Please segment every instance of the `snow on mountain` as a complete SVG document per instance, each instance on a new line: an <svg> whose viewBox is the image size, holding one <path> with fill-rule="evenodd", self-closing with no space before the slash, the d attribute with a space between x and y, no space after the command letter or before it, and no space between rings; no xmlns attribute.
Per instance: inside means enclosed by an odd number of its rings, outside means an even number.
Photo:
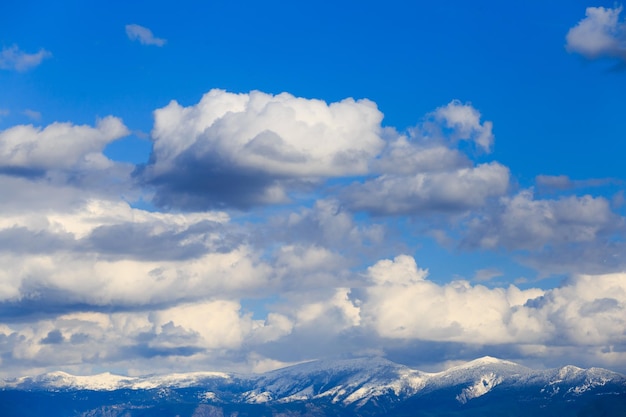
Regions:
<svg viewBox="0 0 626 417"><path fill-rule="evenodd" d="M211 403L288 404L306 401L316 401L348 407L360 408L370 404L377 406L383 404L392 405L413 398L426 398L433 395L442 395L450 400L463 405L494 392L523 391L539 398L574 397L601 390L610 385L610 389L626 396L626 377L600 368L583 369L571 366L555 369L536 371L512 362L489 357L485 357L436 373L426 373L380 358L368 358L328 361L313 361L257 375L241 375L213 372L200 372L141 377L128 377L106 373L90 376L75 376L62 372L54 372L32 377L25 377L0 382L0 389L66 391L90 390L95 391L175 389L192 388L198 390L197 399Z"/></svg>
<svg viewBox="0 0 626 417"><path fill-rule="evenodd" d="M456 396L457 401L463 404L467 403L471 399L479 397L487 393L497 385L503 381L503 378L499 376L492 372L484 375L477 381L472 385L468 387L463 389L460 394Z"/></svg>
<svg viewBox="0 0 626 417"><path fill-rule="evenodd" d="M514 384L529 377L535 371L515 363L486 356L446 370L438 373L430 374L427 382L425 386L425 391L430 392L450 387L460 387L458 393L455 398L459 402L464 404L473 399L482 396L486 394L496 387L504 382L508 384Z"/></svg>
<svg viewBox="0 0 626 417"><path fill-rule="evenodd" d="M45 389L49 390L72 389L99 390L109 391L123 388L132 383L136 378L127 377L106 373L89 376L76 376L60 371L56 371L32 377L25 377L17 378L12 380L0 381L0 388L35 389Z"/></svg>
<svg viewBox="0 0 626 417"><path fill-rule="evenodd" d="M217 372L200 372L173 374L158 376L136 377L130 377L104 373L88 376L76 376L60 371L56 371L32 377L23 377L10 380L0 381L0 389L7 389L11 388L20 389L72 390L114 391L120 389L131 389L135 390L163 388L183 388L201 385L212 379L226 380L232 377L228 374Z"/></svg>
<svg viewBox="0 0 626 417"><path fill-rule="evenodd" d="M260 377L256 382L254 389L244 394L255 402L267 402L273 400L279 400L283 402L300 401L310 399L328 398L334 403L341 402L346 405L358 402L365 402L374 397L390 394L396 397L412 395L423 387L426 374L381 358L362 358L338 361L320 361L310 362L270 372Z"/></svg>
<svg viewBox="0 0 626 417"><path fill-rule="evenodd" d="M605 386L608 382L620 381L626 386L626 378L619 374L605 369L597 368L584 369L569 365L561 368L540 372L533 376L529 382L539 382L543 384L541 392L551 396L560 395L578 396L593 389Z"/></svg>

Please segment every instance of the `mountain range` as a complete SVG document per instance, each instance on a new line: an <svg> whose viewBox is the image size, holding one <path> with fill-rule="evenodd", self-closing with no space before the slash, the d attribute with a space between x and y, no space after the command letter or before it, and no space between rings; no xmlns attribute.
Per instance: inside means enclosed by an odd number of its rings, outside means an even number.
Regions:
<svg viewBox="0 0 626 417"><path fill-rule="evenodd" d="M626 416L626 376L600 368L583 369L573 366L544 370L534 370L512 362L489 357L484 357L437 373L427 373L380 358L367 358L309 362L261 374L249 375L215 372L200 372L142 377L128 377L107 373L90 376L75 376L60 372L0 381L0 414L4 417L133 417L156 416L187 417L310 416L507 416Z"/></svg>

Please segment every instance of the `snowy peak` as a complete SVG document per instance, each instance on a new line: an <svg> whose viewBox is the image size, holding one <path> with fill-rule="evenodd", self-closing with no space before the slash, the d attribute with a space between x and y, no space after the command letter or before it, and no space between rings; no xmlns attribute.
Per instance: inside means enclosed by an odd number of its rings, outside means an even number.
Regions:
<svg viewBox="0 0 626 417"><path fill-rule="evenodd" d="M320 361L310 362L274 371L260 377L256 382L254 389L245 394L254 402L267 402L278 399L282 402L300 401L325 398L334 403L352 404L357 402L363 404L373 398L388 395L397 398L413 394L423 387L426 374L392 362L382 358L375 357L333 361Z"/></svg>
<svg viewBox="0 0 626 417"><path fill-rule="evenodd" d="M246 376L216 372L200 372L141 377L129 377L106 373L90 376L75 376L62 372L53 372L33 377L26 377L0 382L0 390L51 391L70 391L89 390L94 391L178 389L188 388L198 390L198 398L212 403L287 404L308 401L318 401L344 406L364 407L370 404L386 404L391 405L404 401L424 398L444 392L447 397L459 404L467 404L478 398L490 396L492 392L503 392L507 390L529 390L539 396L550 398L557 396L577 396L611 387L615 391L626 394L626 379L621 375L599 368L583 369L572 366L549 370L535 371L515 363L486 356L438 373L425 373L378 357L341 360L308 362L257 375Z"/></svg>
<svg viewBox="0 0 626 417"><path fill-rule="evenodd" d="M448 369L440 373L441 374L458 373L456 372L465 373L475 370L488 368L493 369L498 369L504 372L511 371L517 371L526 370L530 371L530 369L518 364L517 363L488 356L485 356Z"/></svg>

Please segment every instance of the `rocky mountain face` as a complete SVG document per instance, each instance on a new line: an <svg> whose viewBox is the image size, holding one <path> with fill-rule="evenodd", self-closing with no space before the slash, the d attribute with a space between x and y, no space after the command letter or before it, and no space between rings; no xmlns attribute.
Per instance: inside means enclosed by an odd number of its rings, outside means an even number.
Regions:
<svg viewBox="0 0 626 417"><path fill-rule="evenodd" d="M497 415L502 416L626 416L626 377L600 368L582 369L571 366L548 370L533 370L511 362L485 357L439 373L426 373L379 358L310 362L258 375L244 375L210 372L202 372L138 378L112 375L76 376L58 372L0 382L0 415L7 417L47 416L52 417L137 417L150 416L193 417L300 416L473 416Z"/></svg>

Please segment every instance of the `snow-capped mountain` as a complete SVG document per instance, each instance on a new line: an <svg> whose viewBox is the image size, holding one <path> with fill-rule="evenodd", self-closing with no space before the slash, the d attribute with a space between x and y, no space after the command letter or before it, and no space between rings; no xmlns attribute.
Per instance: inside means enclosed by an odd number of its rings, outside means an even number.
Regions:
<svg viewBox="0 0 626 417"><path fill-rule="evenodd" d="M533 370L512 362L486 357L437 373L426 373L379 358L308 362L259 375L244 375L213 372L200 372L159 376L131 377L113 375L108 373L90 376L76 376L58 372L0 382L0 407L4 409L2 416L33 416L38 415L78 417L163 415L196 417L209 416L277 416L281 415L322 416L330 415L355 416L387 415L391 416L428 415L485 415L496 411L508 416L535 415L624 415L626 411L626 377L604 369L583 369L572 366L548 370Z"/></svg>

